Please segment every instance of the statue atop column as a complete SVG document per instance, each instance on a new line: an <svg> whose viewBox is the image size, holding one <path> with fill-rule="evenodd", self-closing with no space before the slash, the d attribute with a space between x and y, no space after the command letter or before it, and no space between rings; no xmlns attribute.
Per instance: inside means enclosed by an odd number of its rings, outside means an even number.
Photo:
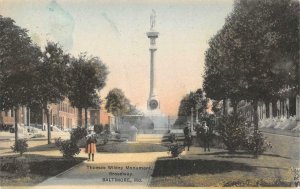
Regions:
<svg viewBox="0 0 300 189"><path fill-rule="evenodd" d="M150 30L152 30L153 32L155 25L156 13L152 8L152 13L150 17Z"/></svg>

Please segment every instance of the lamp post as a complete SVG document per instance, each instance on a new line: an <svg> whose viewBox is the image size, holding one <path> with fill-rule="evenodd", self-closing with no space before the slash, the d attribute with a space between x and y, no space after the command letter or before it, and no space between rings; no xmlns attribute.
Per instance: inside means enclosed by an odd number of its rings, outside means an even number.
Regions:
<svg viewBox="0 0 300 189"><path fill-rule="evenodd" d="M192 106L191 111L191 131L195 130L194 129L193 118L193 112L194 108Z"/></svg>

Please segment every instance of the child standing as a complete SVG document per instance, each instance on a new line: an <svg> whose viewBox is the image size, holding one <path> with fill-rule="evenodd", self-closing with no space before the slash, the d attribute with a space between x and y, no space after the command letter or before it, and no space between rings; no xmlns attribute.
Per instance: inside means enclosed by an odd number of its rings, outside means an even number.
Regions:
<svg viewBox="0 0 300 189"><path fill-rule="evenodd" d="M89 136L86 142L87 143L86 146L86 151L88 154L88 161L90 161L91 155L92 153L92 161L94 161L94 155L96 152L96 145L97 141L95 137L93 136Z"/></svg>

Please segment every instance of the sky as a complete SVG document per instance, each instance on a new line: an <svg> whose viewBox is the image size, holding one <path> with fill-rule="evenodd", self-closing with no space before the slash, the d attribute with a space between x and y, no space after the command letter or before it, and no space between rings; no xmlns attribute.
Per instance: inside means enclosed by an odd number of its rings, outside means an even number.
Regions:
<svg viewBox="0 0 300 189"><path fill-rule="evenodd" d="M35 43L43 48L47 41L59 42L65 51L75 56L82 52L86 52L90 55L97 56L107 65L109 72L106 87L100 92L103 99L112 88L121 88L134 106L145 110L149 93L150 83L150 54L149 50L150 42L146 35L150 28L150 15L153 8L156 13L156 21L155 30L159 32L159 36L156 41L157 49L155 57L156 87L156 93L160 102L160 109L164 114L172 116L177 115L178 107L181 99L188 93L202 87L204 67L204 59L209 40L223 26L225 19L232 10L233 0L166 0L162 1L156 0L118 0L112 1L104 0L8 0L0 0L0 15L14 19L17 25L27 29L29 35Z"/></svg>

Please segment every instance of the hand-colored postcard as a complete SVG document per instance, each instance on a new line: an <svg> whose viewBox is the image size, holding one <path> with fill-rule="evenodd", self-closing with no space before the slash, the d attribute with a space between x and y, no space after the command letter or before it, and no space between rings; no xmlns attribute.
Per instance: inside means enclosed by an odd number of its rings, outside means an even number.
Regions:
<svg viewBox="0 0 300 189"><path fill-rule="evenodd" d="M134 188L163 187L176 188L195 187L300 187L300 2L295 0L114 0L0 0L0 188Z"/></svg>

